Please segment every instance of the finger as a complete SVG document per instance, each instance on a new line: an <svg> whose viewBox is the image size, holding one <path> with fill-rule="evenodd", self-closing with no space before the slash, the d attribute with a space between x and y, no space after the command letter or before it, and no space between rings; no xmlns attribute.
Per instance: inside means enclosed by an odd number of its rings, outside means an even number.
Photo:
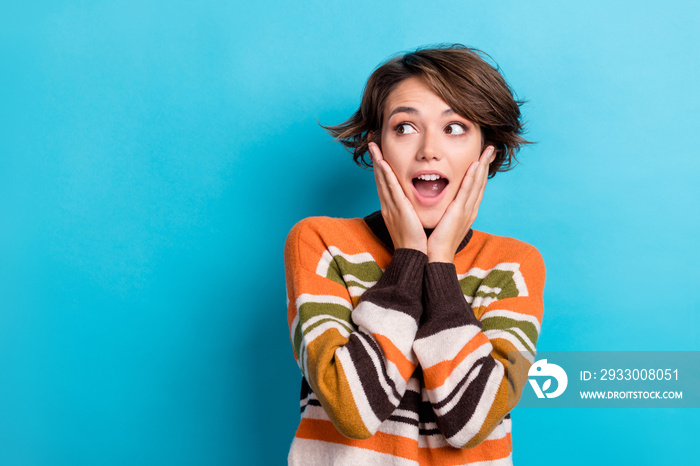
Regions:
<svg viewBox="0 0 700 466"><path fill-rule="evenodd" d="M480 164L480 168L465 205L465 213L475 215L482 198L488 176L488 163ZM488 156L490 159L490 154Z"/></svg>
<svg viewBox="0 0 700 466"><path fill-rule="evenodd" d="M371 143L369 148L374 164L374 172L380 204L384 210L393 208L393 199L388 185L385 167L383 167L380 152L376 146L373 148Z"/></svg>
<svg viewBox="0 0 700 466"><path fill-rule="evenodd" d="M492 160L495 153L495 147L490 145L484 149L484 150L480 156L480 162L488 164L491 163Z"/></svg>
<svg viewBox="0 0 700 466"><path fill-rule="evenodd" d="M381 150L377 144L371 141L368 145L369 149L371 152L374 163L380 165L384 168L383 173L385 181L389 185L390 189L401 188L397 178L390 165L386 161L383 157Z"/></svg>
<svg viewBox="0 0 700 466"><path fill-rule="evenodd" d="M484 193L488 178L488 174L487 176L488 171L486 171L486 173L483 178L483 181L476 200L475 202L474 209L475 211L474 216L476 216L476 212L478 212L478 209L483 198Z"/></svg>
<svg viewBox="0 0 700 466"><path fill-rule="evenodd" d="M376 179L383 184L386 185L387 181L386 178L385 169L382 168L381 162L383 159L381 152L378 146L374 143L369 143L369 149L374 166L375 178Z"/></svg>
<svg viewBox="0 0 700 466"><path fill-rule="evenodd" d="M374 156L379 164L383 165L384 171L383 171L387 184L392 188L396 187L400 187L398 180L393 170L389 164L384 158L382 153L378 146L374 143L370 143Z"/></svg>
<svg viewBox="0 0 700 466"><path fill-rule="evenodd" d="M377 185L380 197L380 200L385 207L390 207L394 205L394 201L389 183L385 166L386 162L379 160L376 165L375 169L378 173L378 180Z"/></svg>
<svg viewBox="0 0 700 466"><path fill-rule="evenodd" d="M406 196L395 174L390 166L386 160L381 160L380 163L384 170L385 177L387 186L394 202L398 205L406 198Z"/></svg>
<svg viewBox="0 0 700 466"><path fill-rule="evenodd" d="M384 188L386 188L385 193L385 199L393 201L394 206L399 207L408 207L410 202L395 173L388 162L384 158L379 147L376 143L372 142L368 145L376 165L377 165L381 168L378 170L381 174Z"/></svg>
<svg viewBox="0 0 700 466"><path fill-rule="evenodd" d="M375 173L379 178L386 195L389 195L392 189L392 178L396 179L392 169L384 159L378 146L374 143L369 143L369 149L371 152L375 167Z"/></svg>
<svg viewBox="0 0 700 466"><path fill-rule="evenodd" d="M487 178L489 163L480 163L480 164L474 176L474 181L470 190L468 198L474 200L483 187Z"/></svg>
<svg viewBox="0 0 700 466"><path fill-rule="evenodd" d="M483 191L487 181L489 173L490 167L491 162L495 159L495 149L492 145L489 150L486 154L486 158L483 165L482 181L481 182L480 189Z"/></svg>
<svg viewBox="0 0 700 466"><path fill-rule="evenodd" d="M468 197L470 197L475 191L477 193L483 189L487 180L490 162L492 161L495 150L494 146L488 146L481 155L479 161L479 166L474 176L474 181L469 192Z"/></svg>
<svg viewBox="0 0 700 466"><path fill-rule="evenodd" d="M371 141L368 145L369 150L371 154L373 162L375 162L378 160L383 160L383 155L381 152L381 150L377 144Z"/></svg>
<svg viewBox="0 0 700 466"><path fill-rule="evenodd" d="M461 204L465 203L468 197L475 180L478 169L481 164L479 161L476 161L471 164L466 172L461 184L458 192L455 198L455 201Z"/></svg>

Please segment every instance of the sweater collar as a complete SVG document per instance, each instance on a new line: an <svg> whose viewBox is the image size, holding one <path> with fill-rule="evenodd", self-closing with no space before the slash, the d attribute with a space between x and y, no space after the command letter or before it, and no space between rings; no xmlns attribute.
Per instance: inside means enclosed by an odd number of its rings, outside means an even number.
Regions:
<svg viewBox="0 0 700 466"><path fill-rule="evenodd" d="M380 211L376 211L363 218L365 222L374 234L389 250L394 251L394 246L390 234ZM468 243L472 237L473 231L471 228L459 245L456 252L460 252ZM434 229L425 229L426 236L430 236Z"/></svg>

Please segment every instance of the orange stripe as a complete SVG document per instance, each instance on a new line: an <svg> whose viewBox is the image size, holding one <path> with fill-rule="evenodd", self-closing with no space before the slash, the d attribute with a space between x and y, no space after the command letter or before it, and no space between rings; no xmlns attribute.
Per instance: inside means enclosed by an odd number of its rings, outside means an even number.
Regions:
<svg viewBox="0 0 700 466"><path fill-rule="evenodd" d="M418 444L417 440L409 439L404 437L378 432L371 437L363 440L351 439L340 434L331 421L302 418L295 437L316 440L362 448L382 453L387 453L395 456L409 459L414 461L418 460L417 449L418 451Z"/></svg>
<svg viewBox="0 0 700 466"><path fill-rule="evenodd" d="M485 440L475 447L467 449L461 449L448 446L437 448L419 448L416 440L400 436L378 432L368 439L362 440L350 439L339 433L331 421L324 420L302 418L295 437L322 441L370 450L416 461L423 465L451 465L500 459L507 457L512 451L512 438L510 433L501 439L491 440Z"/></svg>
<svg viewBox="0 0 700 466"><path fill-rule="evenodd" d="M405 381L408 381L415 370L416 365L410 362L388 337L380 334L373 334L373 335L382 348L386 357L396 365L401 375Z"/></svg>
<svg viewBox="0 0 700 466"><path fill-rule="evenodd" d="M462 360L482 346L490 342L484 333L479 332L476 336L469 341L456 356L455 359L443 361L423 370L425 385L425 389L432 390L441 386Z"/></svg>

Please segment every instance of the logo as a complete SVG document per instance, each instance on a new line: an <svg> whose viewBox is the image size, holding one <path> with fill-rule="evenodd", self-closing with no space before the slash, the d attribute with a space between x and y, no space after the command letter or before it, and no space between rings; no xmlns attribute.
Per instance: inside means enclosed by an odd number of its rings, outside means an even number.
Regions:
<svg viewBox="0 0 700 466"><path fill-rule="evenodd" d="M562 394L566 389L568 382L568 378L566 372L558 365L551 363L547 363L547 359L541 359L531 366L528 372L528 377L554 377L557 381L557 388L552 392L547 393L547 390L550 388L552 379L548 378L541 387L541 389L537 381L529 378L528 380L538 398L555 398Z"/></svg>

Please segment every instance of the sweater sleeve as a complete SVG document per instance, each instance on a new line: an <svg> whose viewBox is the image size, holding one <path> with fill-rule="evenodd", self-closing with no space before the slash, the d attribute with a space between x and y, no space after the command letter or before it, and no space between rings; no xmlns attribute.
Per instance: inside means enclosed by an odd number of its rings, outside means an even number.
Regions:
<svg viewBox="0 0 700 466"><path fill-rule="evenodd" d="M529 368L534 360L543 311L542 299L545 276L544 262L538 251L533 248L521 261L503 264L487 272L475 294L480 305L485 307L481 320L477 319L472 308L465 298L453 264L431 263L426 266L425 277L426 304L423 324L417 333L413 348L422 368L428 398L436 415L438 426L450 445L460 448L472 448L487 437L518 402L527 379Z"/></svg>
<svg viewBox="0 0 700 466"><path fill-rule="evenodd" d="M339 272L336 261L377 266L369 253L342 254L337 246L326 244L318 226L303 220L291 230L285 246L285 263L288 298L288 320L295 357L303 375L337 430L347 437L360 439L372 436L383 421L391 415L403 396L408 381L417 365L412 347L422 311L422 282L427 256L418 250L398 249L387 268L375 284L362 283L371 286L358 298L353 288L362 279ZM331 264L336 272L328 273Z"/></svg>

